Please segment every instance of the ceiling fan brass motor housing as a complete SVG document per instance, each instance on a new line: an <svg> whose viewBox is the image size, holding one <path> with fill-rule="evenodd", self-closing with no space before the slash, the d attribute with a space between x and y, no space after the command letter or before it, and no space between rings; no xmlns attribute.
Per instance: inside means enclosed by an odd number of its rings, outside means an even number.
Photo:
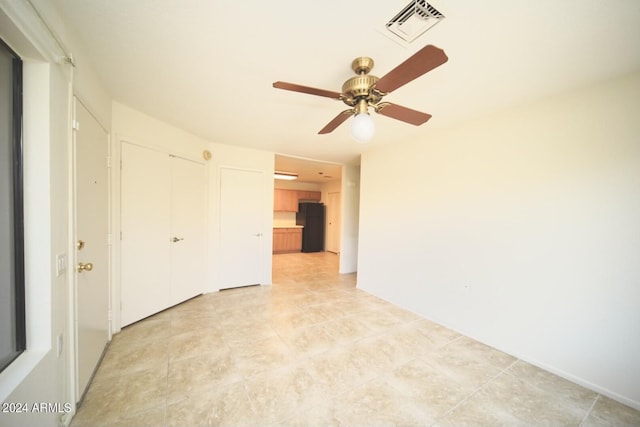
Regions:
<svg viewBox="0 0 640 427"><path fill-rule="evenodd" d="M365 57L358 57L352 63L352 69L358 75L349 79L343 84L342 89L343 102L349 106L353 107L357 105L361 99L365 99L369 105L375 105L381 100L383 95L374 89L372 89L377 82L379 78L373 75L368 74L373 67L374 62L371 58Z"/></svg>

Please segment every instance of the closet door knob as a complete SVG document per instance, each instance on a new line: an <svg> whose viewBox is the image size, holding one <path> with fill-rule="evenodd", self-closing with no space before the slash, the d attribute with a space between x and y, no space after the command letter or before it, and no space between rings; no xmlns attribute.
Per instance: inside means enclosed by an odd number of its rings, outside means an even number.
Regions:
<svg viewBox="0 0 640 427"><path fill-rule="evenodd" d="M172 242L176 243L177 242L184 240L184 238L180 238L174 237L172 238Z"/></svg>

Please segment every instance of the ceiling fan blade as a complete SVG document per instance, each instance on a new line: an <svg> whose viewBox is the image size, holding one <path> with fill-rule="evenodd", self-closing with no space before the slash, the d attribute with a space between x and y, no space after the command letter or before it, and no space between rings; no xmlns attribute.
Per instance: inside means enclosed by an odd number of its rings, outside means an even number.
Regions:
<svg viewBox="0 0 640 427"><path fill-rule="evenodd" d="M341 99L342 94L337 92L314 88L286 82L277 81L273 83L273 87L275 88L305 93L313 95L321 96L336 99Z"/></svg>
<svg viewBox="0 0 640 427"><path fill-rule="evenodd" d="M322 129L317 134L326 134L331 132L337 128L341 124L354 114L353 109L349 109L341 112Z"/></svg>
<svg viewBox="0 0 640 427"><path fill-rule="evenodd" d="M443 50L432 45L427 45L377 81L375 88L382 93L389 93L409 82L446 62L448 58Z"/></svg>
<svg viewBox="0 0 640 427"><path fill-rule="evenodd" d="M402 121L411 124L418 126L423 124L429 120L432 116L429 114L421 112L388 102L379 103L375 108L376 112L382 115Z"/></svg>

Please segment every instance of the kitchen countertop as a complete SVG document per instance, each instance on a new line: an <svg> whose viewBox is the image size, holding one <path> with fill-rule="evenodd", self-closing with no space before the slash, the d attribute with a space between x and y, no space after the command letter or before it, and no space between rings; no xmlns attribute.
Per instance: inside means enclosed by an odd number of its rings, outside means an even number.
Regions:
<svg viewBox="0 0 640 427"><path fill-rule="evenodd" d="M303 226L301 225L292 225L288 226L273 226L274 229L278 229L295 228L303 228Z"/></svg>

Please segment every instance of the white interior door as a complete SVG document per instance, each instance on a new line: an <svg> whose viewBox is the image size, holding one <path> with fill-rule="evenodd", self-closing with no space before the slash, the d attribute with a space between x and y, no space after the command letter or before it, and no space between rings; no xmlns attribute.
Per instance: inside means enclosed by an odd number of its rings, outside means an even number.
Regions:
<svg viewBox="0 0 640 427"><path fill-rule="evenodd" d="M76 357L77 399L81 398L108 342L110 329L108 317L109 305L109 255L108 236L109 230L108 217L108 172L107 168L108 146L108 134L80 102L74 99L75 119L78 124L74 133L75 161L75 215L76 223L75 232L77 241L75 258L79 264L75 267L76 283Z"/></svg>
<svg viewBox="0 0 640 427"><path fill-rule="evenodd" d="M340 212L341 210L341 194L338 192L332 192L328 194L328 204L327 208L328 212L327 219L327 250L338 254L340 250L340 232L341 226L340 222L341 218Z"/></svg>
<svg viewBox="0 0 640 427"><path fill-rule="evenodd" d="M250 285L260 284L262 275L262 243L265 231L263 217L265 190L264 172L226 168L220 168L220 216L219 220L220 240L220 282L221 288L226 288Z"/></svg>
<svg viewBox="0 0 640 427"><path fill-rule="evenodd" d="M202 293L205 281L206 225L206 174L205 165L173 156L171 160L171 179L172 183L171 200L171 297L173 304L193 297Z"/></svg>
<svg viewBox="0 0 640 427"><path fill-rule="evenodd" d="M170 255L171 205L171 189L170 158L168 154L127 143L122 143L121 198L121 302L121 325L125 326L171 306L170 274L171 275Z"/></svg>

